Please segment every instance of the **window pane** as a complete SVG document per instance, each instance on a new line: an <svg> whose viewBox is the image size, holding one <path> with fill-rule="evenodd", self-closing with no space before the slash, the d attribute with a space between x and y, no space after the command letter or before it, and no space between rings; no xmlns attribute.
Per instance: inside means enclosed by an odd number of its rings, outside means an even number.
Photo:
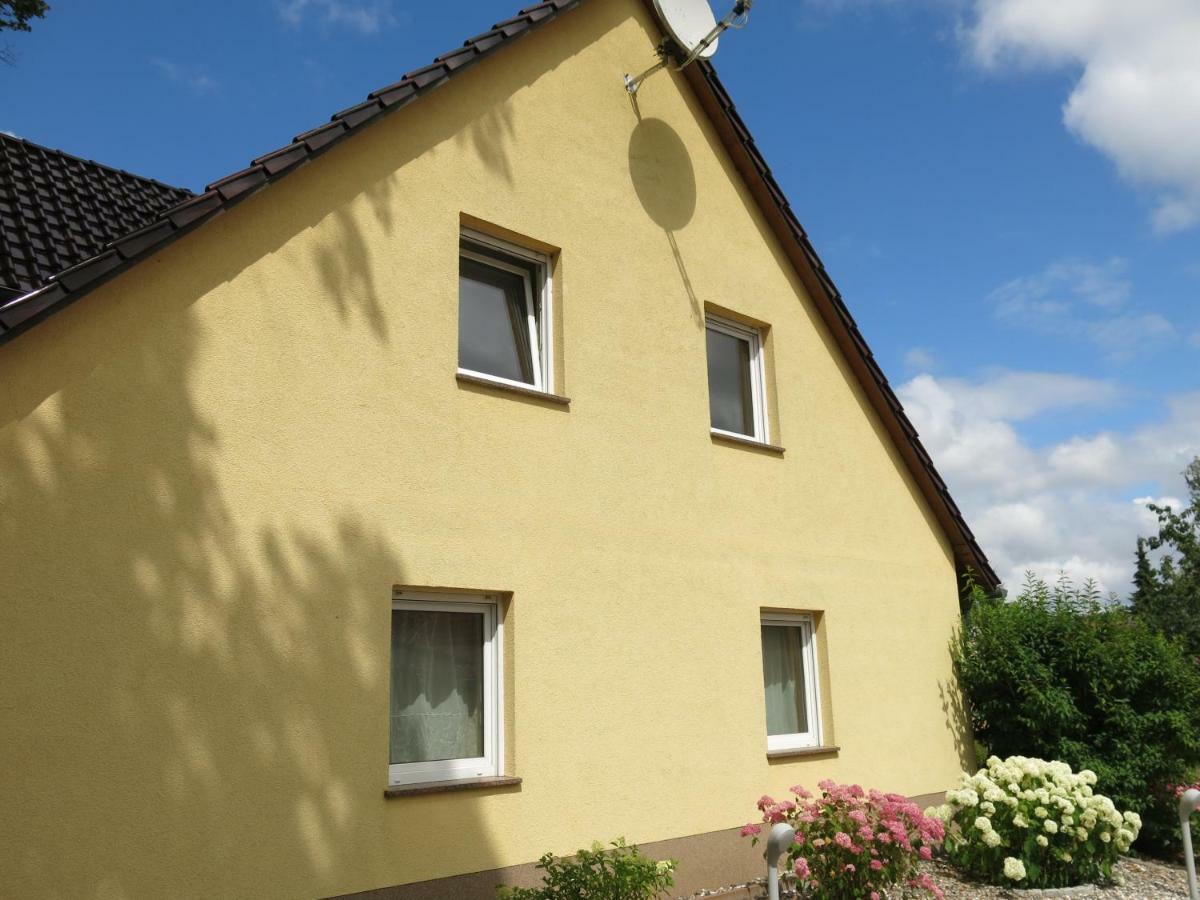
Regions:
<svg viewBox="0 0 1200 900"><path fill-rule="evenodd" d="M483 757L484 753L484 666L483 662L484 616L478 613L392 611L392 671L390 725L391 764Z"/></svg>
<svg viewBox="0 0 1200 900"><path fill-rule="evenodd" d="M707 350L711 421L712 427L753 437L755 432L750 367L750 342L711 328L707 332Z"/></svg>
<svg viewBox="0 0 1200 900"><path fill-rule="evenodd" d="M530 384L534 383L526 302L526 282L523 276L498 269L468 258L460 258L459 366L463 368Z"/></svg>
<svg viewBox="0 0 1200 900"><path fill-rule="evenodd" d="M763 625L762 631L763 665L768 735L804 734L809 731L806 704L806 690L803 663L803 630L799 627Z"/></svg>

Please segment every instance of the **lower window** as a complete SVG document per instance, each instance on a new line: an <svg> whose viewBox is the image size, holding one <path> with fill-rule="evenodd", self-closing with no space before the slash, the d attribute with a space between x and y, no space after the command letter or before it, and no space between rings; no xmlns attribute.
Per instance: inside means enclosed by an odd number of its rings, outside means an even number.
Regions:
<svg viewBox="0 0 1200 900"><path fill-rule="evenodd" d="M500 630L496 602L481 596L401 592L393 602L391 621L390 785L500 775Z"/></svg>
<svg viewBox="0 0 1200 900"><path fill-rule="evenodd" d="M761 623L761 630L768 750L785 750L820 746L820 711L812 617L802 615L764 614Z"/></svg>

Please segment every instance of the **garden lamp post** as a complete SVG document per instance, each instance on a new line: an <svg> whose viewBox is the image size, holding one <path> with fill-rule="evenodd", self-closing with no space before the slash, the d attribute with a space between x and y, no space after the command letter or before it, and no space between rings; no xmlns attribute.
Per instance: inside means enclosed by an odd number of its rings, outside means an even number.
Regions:
<svg viewBox="0 0 1200 900"><path fill-rule="evenodd" d="M766 853L768 894L769 900L779 900L780 896L779 876L778 865L780 857L795 840L795 829L785 823L778 823L773 826L768 836ZM1198 800L1200 800L1200 792L1195 792Z"/></svg>
<svg viewBox="0 0 1200 900"><path fill-rule="evenodd" d="M1200 790L1189 789L1180 796L1179 803L1179 816L1183 842L1184 859L1187 871L1189 894L1190 900L1200 900L1200 890L1198 890L1196 869L1191 836L1190 819L1192 814L1200 804Z"/></svg>

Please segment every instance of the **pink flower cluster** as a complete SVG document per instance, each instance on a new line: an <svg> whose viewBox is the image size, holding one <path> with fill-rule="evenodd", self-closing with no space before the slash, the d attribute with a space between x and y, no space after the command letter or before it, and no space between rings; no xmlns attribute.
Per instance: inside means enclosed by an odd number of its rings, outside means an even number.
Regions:
<svg viewBox="0 0 1200 900"><path fill-rule="evenodd" d="M1200 782L1189 784L1181 784L1177 785L1168 783L1166 786L1167 791L1172 794L1173 797L1177 799L1186 791L1190 789L1196 789L1200 790Z"/></svg>
<svg viewBox="0 0 1200 900"><path fill-rule="evenodd" d="M797 800L777 800L765 795L757 803L762 822L748 824L740 832L757 840L763 827L786 821L796 829L796 839L788 854L791 869L802 886L832 900L869 897L878 900L881 890L897 883L924 890L941 900L942 893L927 873L917 872L917 861L932 859L932 847L941 843L945 835L941 821L924 815L918 806L901 795L871 790L866 792L858 785L843 785L827 780L820 782L821 795L816 798L801 786L790 788Z"/></svg>

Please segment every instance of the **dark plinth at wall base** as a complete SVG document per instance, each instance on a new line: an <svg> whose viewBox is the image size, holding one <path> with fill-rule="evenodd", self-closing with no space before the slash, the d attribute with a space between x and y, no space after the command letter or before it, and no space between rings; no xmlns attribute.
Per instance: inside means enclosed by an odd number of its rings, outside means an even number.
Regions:
<svg viewBox="0 0 1200 900"><path fill-rule="evenodd" d="M655 859L675 859L680 862L671 896L689 895L700 890L752 880L765 874L761 843L756 847L735 828L675 839L639 844L641 851ZM495 900L497 885L532 887L541 883L542 872L530 864L521 865L344 895L329 900L484 900Z"/></svg>
<svg viewBox="0 0 1200 900"><path fill-rule="evenodd" d="M941 792L914 796L909 798L923 810L933 807L937 807L946 803L946 792Z"/></svg>
<svg viewBox="0 0 1200 900"><path fill-rule="evenodd" d="M519 787L522 783L522 778L513 776L494 776L490 777L398 785L389 787L384 791L385 797L394 798L463 791L474 791L501 788Z"/></svg>
<svg viewBox="0 0 1200 900"><path fill-rule="evenodd" d="M767 757L770 761L819 756L836 756L840 751L840 746L822 746L813 747L767 751Z"/></svg>
<svg viewBox="0 0 1200 900"><path fill-rule="evenodd" d="M653 859L675 859L679 863L671 896L688 896L703 890L713 890L722 886L748 882L765 876L762 841L755 847L748 838L741 837L738 828L661 841L639 844L640 850ZM541 883L542 872L532 863L407 884L386 887L334 897L328 900L470 900L495 900L497 886L533 887ZM945 793L920 795L912 798L922 809L944 803ZM751 900L758 896L741 891L717 896Z"/></svg>

